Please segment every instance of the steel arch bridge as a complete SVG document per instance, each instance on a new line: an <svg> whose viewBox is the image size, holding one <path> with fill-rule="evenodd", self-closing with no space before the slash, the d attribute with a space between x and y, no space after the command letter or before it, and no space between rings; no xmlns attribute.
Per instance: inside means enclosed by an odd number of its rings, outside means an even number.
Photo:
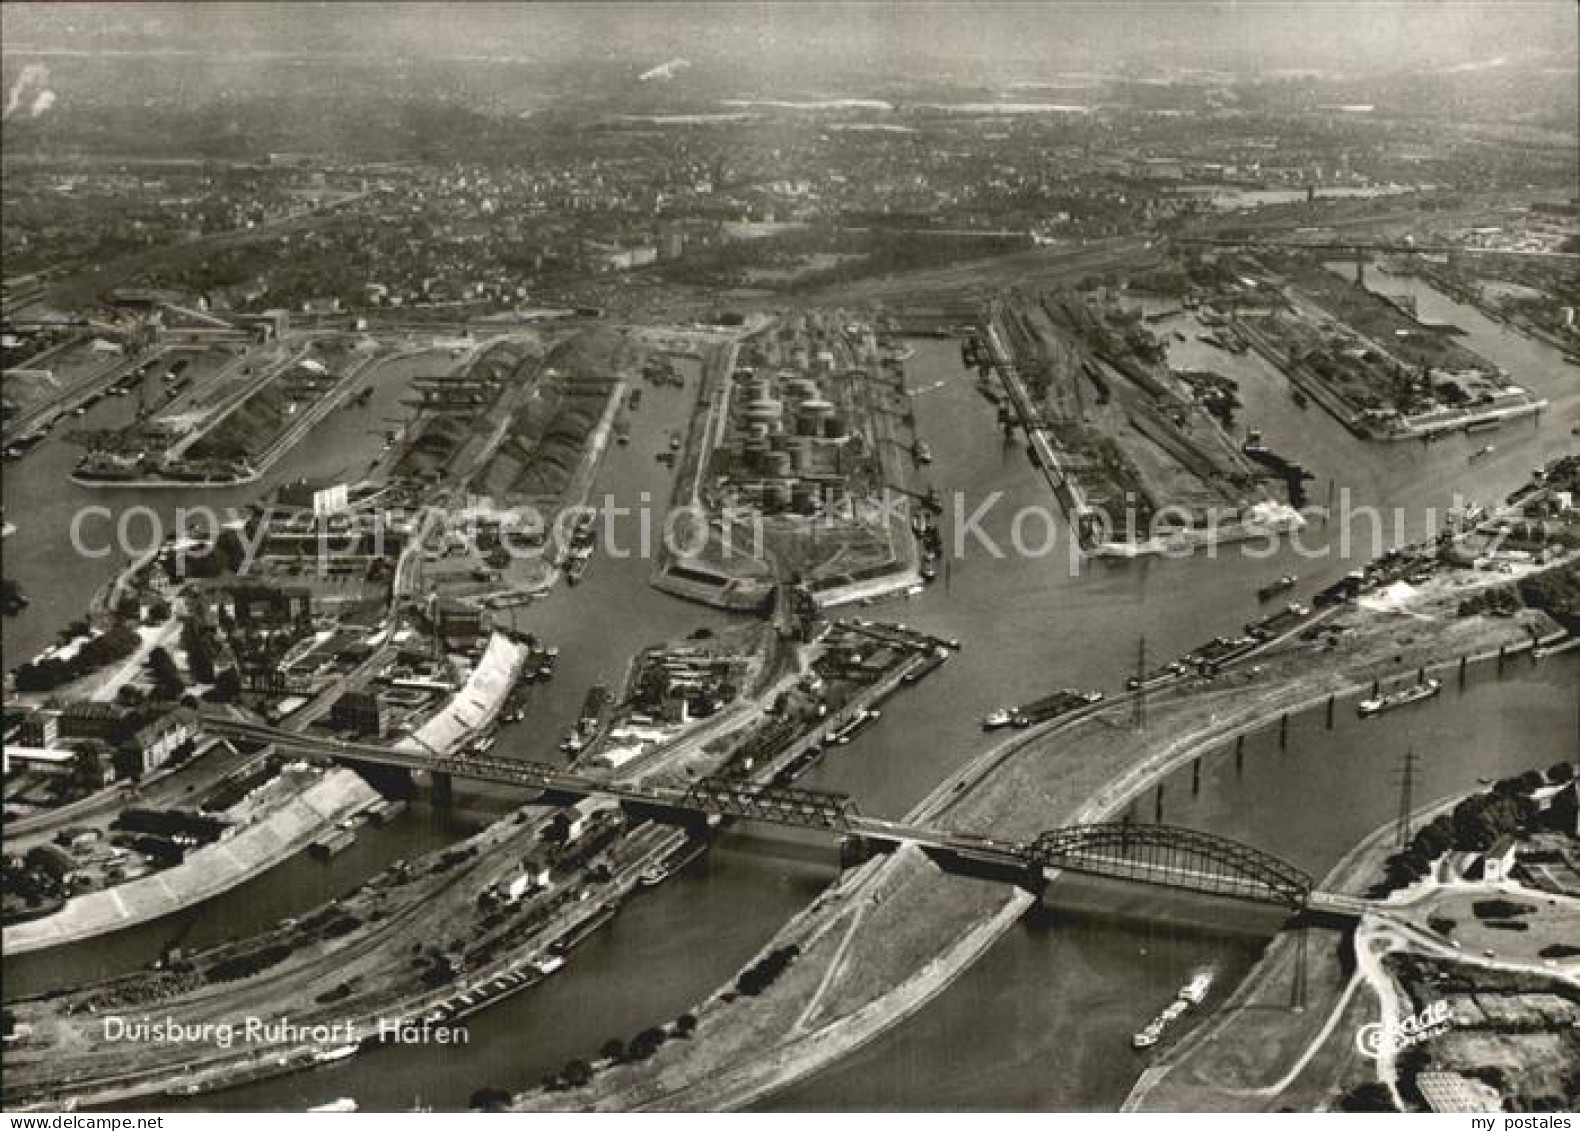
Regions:
<svg viewBox="0 0 1580 1131"><path fill-rule="evenodd" d="M1028 862L1045 867L1299 908L1305 907L1313 887L1312 876L1273 855L1215 834L1175 826L1131 823L1073 825L1044 833L1024 848Z"/></svg>

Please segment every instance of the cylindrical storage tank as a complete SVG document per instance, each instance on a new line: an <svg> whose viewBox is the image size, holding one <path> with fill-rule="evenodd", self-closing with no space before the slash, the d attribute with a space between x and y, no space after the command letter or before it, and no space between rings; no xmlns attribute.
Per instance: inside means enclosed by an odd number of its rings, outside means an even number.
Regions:
<svg viewBox="0 0 1580 1131"><path fill-rule="evenodd" d="M796 482L792 490L791 508L799 513L808 513L814 510L818 492L815 484L802 480Z"/></svg>
<svg viewBox="0 0 1580 1131"><path fill-rule="evenodd" d="M795 444L795 467L801 475L811 474L815 471L814 452L812 444L809 440L798 438Z"/></svg>
<svg viewBox="0 0 1580 1131"><path fill-rule="evenodd" d="M765 493L765 500L770 509L779 510L787 509L790 505L792 496L791 485L787 480L775 480L767 485Z"/></svg>
<svg viewBox="0 0 1580 1131"><path fill-rule="evenodd" d="M815 415L803 412L797 414L795 425L796 436L805 437L814 437L820 434L821 428L820 419Z"/></svg>
<svg viewBox="0 0 1580 1131"><path fill-rule="evenodd" d="M843 439L846 434L846 427L844 421L836 416L830 416L823 420L823 430L825 437L832 439Z"/></svg>
<svg viewBox="0 0 1580 1131"><path fill-rule="evenodd" d="M769 399L757 399L749 403L746 410L746 417L749 422L762 422L766 424L778 420L782 413L782 406L777 400Z"/></svg>

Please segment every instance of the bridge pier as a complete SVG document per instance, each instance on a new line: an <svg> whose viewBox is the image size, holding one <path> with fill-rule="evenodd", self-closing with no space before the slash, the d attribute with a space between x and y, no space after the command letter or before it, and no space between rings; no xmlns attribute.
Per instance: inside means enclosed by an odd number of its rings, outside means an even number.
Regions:
<svg viewBox="0 0 1580 1131"><path fill-rule="evenodd" d="M1307 980L1308 960L1308 931L1303 923L1298 923L1291 928L1296 932L1296 955L1291 990L1291 1012L1302 1013L1306 1010L1308 992Z"/></svg>
<svg viewBox="0 0 1580 1131"><path fill-rule="evenodd" d="M1288 726L1289 717L1287 712L1283 712L1280 717L1279 736L1279 747L1282 749L1287 748Z"/></svg>
<svg viewBox="0 0 1580 1131"><path fill-rule="evenodd" d="M1237 775L1243 772L1244 735L1242 734L1236 737L1234 757L1235 755L1235 767Z"/></svg>
<svg viewBox="0 0 1580 1131"><path fill-rule="evenodd" d="M447 772L436 771L431 774L432 802L435 810L449 810L453 804L453 776Z"/></svg>
<svg viewBox="0 0 1580 1131"><path fill-rule="evenodd" d="M1461 655L1458 665L1458 685L1461 690L1466 686L1467 678L1468 656Z"/></svg>
<svg viewBox="0 0 1580 1131"><path fill-rule="evenodd" d="M861 866L878 853L879 849L869 838L856 834L845 834L839 838L838 844L839 854L839 867L842 872Z"/></svg>
<svg viewBox="0 0 1580 1131"><path fill-rule="evenodd" d="M711 829L705 814L682 808L621 799L620 807L631 824L646 821L683 828L692 838L707 839L711 834Z"/></svg>
<svg viewBox="0 0 1580 1131"><path fill-rule="evenodd" d="M1197 756L1193 761L1192 766L1192 796L1198 795L1200 790L1201 764L1201 757Z"/></svg>
<svg viewBox="0 0 1580 1131"><path fill-rule="evenodd" d="M1326 729L1332 730L1334 726L1335 712L1335 695L1330 694L1327 700L1326 707Z"/></svg>
<svg viewBox="0 0 1580 1131"><path fill-rule="evenodd" d="M1162 823L1164 810L1163 806L1164 790L1163 782L1159 782L1156 788L1155 801L1155 814L1154 819L1156 823Z"/></svg>
<svg viewBox="0 0 1580 1131"><path fill-rule="evenodd" d="M1500 645L1498 650L1497 659L1497 674L1501 677L1504 671L1506 656L1506 645Z"/></svg>

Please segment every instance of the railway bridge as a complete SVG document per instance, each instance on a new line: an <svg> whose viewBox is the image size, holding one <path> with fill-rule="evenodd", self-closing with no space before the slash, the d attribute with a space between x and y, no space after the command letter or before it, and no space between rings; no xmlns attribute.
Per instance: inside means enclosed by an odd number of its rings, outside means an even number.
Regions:
<svg viewBox="0 0 1580 1131"><path fill-rule="evenodd" d="M1369 905L1354 897L1315 891L1311 876L1275 855L1215 834L1175 826L1121 822L1080 824L1050 829L1030 840L997 837L928 824L916 824L863 815L852 798L838 793L756 783L742 777L713 776L681 784L623 782L576 773L558 766L486 755L443 754L408 745L377 745L306 734L205 712L198 725L213 735L434 775L436 786L454 777L523 788L566 799L605 798L644 815L683 819L733 818L818 830L884 851L906 845L1037 888L1064 871L1164 887L1340 917L1359 917Z"/></svg>

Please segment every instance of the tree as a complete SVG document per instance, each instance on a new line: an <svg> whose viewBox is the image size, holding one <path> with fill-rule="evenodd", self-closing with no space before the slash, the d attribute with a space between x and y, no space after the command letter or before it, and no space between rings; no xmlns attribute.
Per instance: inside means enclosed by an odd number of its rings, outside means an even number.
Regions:
<svg viewBox="0 0 1580 1131"><path fill-rule="evenodd" d="M628 1057L633 1060L642 1060L652 1055L667 1040L667 1035L661 1028L651 1027L642 1031L632 1038L629 1044L627 1052Z"/></svg>
<svg viewBox="0 0 1580 1131"><path fill-rule="evenodd" d="M625 1056L625 1044L620 1038L611 1038L601 1046L600 1055L605 1059L615 1061L623 1060Z"/></svg>
<svg viewBox="0 0 1580 1131"><path fill-rule="evenodd" d="M1338 1107L1345 1112L1392 1112L1397 1110L1392 1095L1386 1086L1376 1081L1366 1081L1358 1085L1340 1097Z"/></svg>
<svg viewBox="0 0 1580 1131"><path fill-rule="evenodd" d="M215 678L215 649L210 629L195 617L188 617L183 620L180 636L180 646L186 654L188 666L195 680L204 683L212 683Z"/></svg>
<svg viewBox="0 0 1580 1131"><path fill-rule="evenodd" d="M142 703L146 697L144 692L135 685L128 683L121 686L116 693L116 702L123 707L135 707Z"/></svg>
<svg viewBox="0 0 1580 1131"><path fill-rule="evenodd" d="M154 681L154 694L157 699L168 700L178 700L186 687L175 660L163 646L157 646L149 653L147 663Z"/></svg>
<svg viewBox="0 0 1580 1131"><path fill-rule="evenodd" d="M592 1078L593 1072L590 1064L586 1061L578 1058L568 1062L562 1071L562 1076L566 1084L573 1088L585 1086Z"/></svg>
<svg viewBox="0 0 1580 1131"><path fill-rule="evenodd" d="M240 676L233 666L222 670L217 674L212 692L210 697L216 702L234 702L238 697L241 690Z"/></svg>
<svg viewBox="0 0 1580 1131"><path fill-rule="evenodd" d="M688 1039L697 1029L698 1020L694 1014L687 1012L676 1018L673 1029L676 1036Z"/></svg>
<svg viewBox="0 0 1580 1131"><path fill-rule="evenodd" d="M473 1092L468 1101L468 1109L472 1111L491 1112L503 1112L507 1110L513 1098L509 1091L495 1087L484 1087Z"/></svg>
<svg viewBox="0 0 1580 1131"><path fill-rule="evenodd" d="M85 793L101 788L104 783L104 773L107 762L103 750L96 745L84 744L74 754L71 765L71 780L77 791Z"/></svg>

